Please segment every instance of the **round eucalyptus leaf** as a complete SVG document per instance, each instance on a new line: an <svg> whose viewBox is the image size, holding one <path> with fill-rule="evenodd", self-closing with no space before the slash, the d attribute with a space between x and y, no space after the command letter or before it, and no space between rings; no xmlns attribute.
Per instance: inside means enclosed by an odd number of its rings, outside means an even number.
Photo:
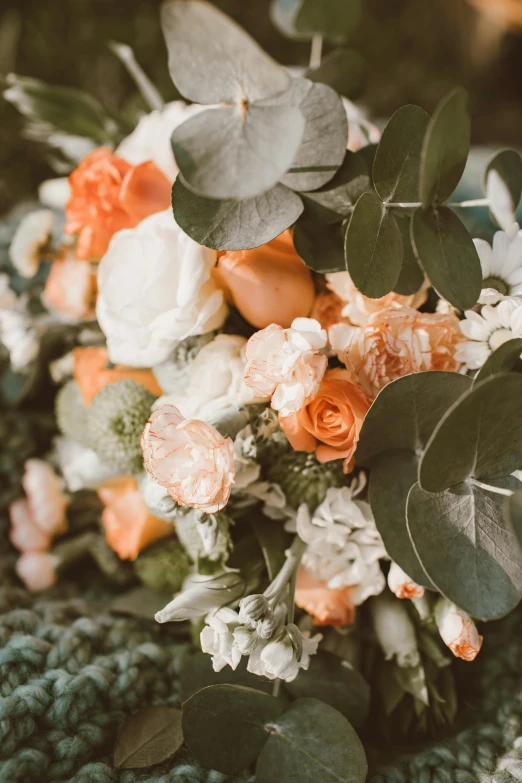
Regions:
<svg viewBox="0 0 522 783"><path fill-rule="evenodd" d="M344 254L344 229L340 223L328 225L312 222L300 217L293 229L293 238L296 251L310 268L319 273L327 273L346 270Z"/></svg>
<svg viewBox="0 0 522 783"><path fill-rule="evenodd" d="M472 616L485 621L502 617L518 604L522 596L522 553L511 525L504 518L502 497L486 491L465 481L444 492L435 494L425 491L417 483L410 491L407 507L407 524L417 554L425 570L440 592Z"/></svg>
<svg viewBox="0 0 522 783"><path fill-rule="evenodd" d="M235 670L228 666L224 667L220 672L214 672L211 655L201 652L196 652L187 659L180 676L180 700L184 702L201 690L209 686L227 684L243 686L271 694L273 687L273 683L267 679L251 673L246 670L247 658L243 657Z"/></svg>
<svg viewBox="0 0 522 783"><path fill-rule="evenodd" d="M403 260L400 275L394 288L394 292L404 296L414 295L420 289L424 282L425 276L416 259L411 242L410 219L399 219L397 222L401 233L403 244Z"/></svg>
<svg viewBox="0 0 522 783"><path fill-rule="evenodd" d="M304 698L293 702L287 710L269 725L269 738L258 759L256 767L256 783L332 783L363 783L367 774L367 763L363 747L355 731L345 717L331 706L314 698Z"/></svg>
<svg viewBox="0 0 522 783"><path fill-rule="evenodd" d="M270 106L253 103L246 109L236 106L208 109L197 114L176 128L172 136L172 148L178 165L186 185L198 195L216 199L247 199L263 193L273 187L292 164L300 145L305 125L304 117L299 109L291 106Z"/></svg>
<svg viewBox="0 0 522 783"><path fill-rule="evenodd" d="M355 204L361 195L370 190L371 182L366 164L360 154L346 150L342 164L332 179L321 188L310 192L301 192L300 196L304 199L307 214L322 223L334 223L339 222L350 214Z"/></svg>
<svg viewBox="0 0 522 783"><path fill-rule="evenodd" d="M360 148L356 154L363 159L367 167L369 173L372 171L375 158L378 147L378 144L372 143Z"/></svg>
<svg viewBox="0 0 522 783"><path fill-rule="evenodd" d="M288 73L261 49L257 43L232 20L210 3L203 0L170 0L161 6L161 24L168 52L168 63L171 76L180 93L194 102L204 104L228 103L238 105L275 95L288 87L290 80Z"/></svg>
<svg viewBox="0 0 522 783"><path fill-rule="evenodd" d="M478 254L474 244L465 226L456 214L450 208L443 206L438 208L420 209L416 210L411 220L411 239L416 256L438 294L460 310L471 309L479 298L482 286L482 271Z"/></svg>
<svg viewBox="0 0 522 783"><path fill-rule="evenodd" d="M345 242L345 251L347 268L355 286L366 296L373 298L379 298L392 291L398 279L401 270L403 255L401 234L395 218L374 193L364 193L357 202L348 227Z"/></svg>
<svg viewBox="0 0 522 783"><path fill-rule="evenodd" d="M183 741L181 725L182 714L180 710L163 705L144 707L134 714L128 717L120 730L114 751L113 761L116 769L132 769L149 767L166 760L181 748Z"/></svg>
<svg viewBox="0 0 522 783"><path fill-rule="evenodd" d="M503 150L494 156L488 165L485 171L483 187L485 194L488 198L491 211L498 224L503 230L508 231L516 220L516 210L522 194L522 160L520 154L513 150Z"/></svg>
<svg viewBox="0 0 522 783"><path fill-rule="evenodd" d="M376 191L383 201L392 202L417 202L421 151L426 130L430 116L420 107L413 105L405 105L395 112L384 129L377 151L373 167L373 179Z"/></svg>
<svg viewBox="0 0 522 783"><path fill-rule="evenodd" d="M224 684L206 687L196 693L183 704L183 713L182 726L184 739L196 759L205 767L230 775L235 775L255 761L270 735L266 725L276 721L284 709L282 702L276 698L260 691L237 685Z"/></svg>
<svg viewBox="0 0 522 783"><path fill-rule="evenodd" d="M174 216L179 225L192 239L205 246L221 250L247 249L259 246L273 239L294 223L303 211L303 203L297 194L280 184L263 194L243 201L206 199L191 192L178 176L172 189L172 201Z"/></svg>
<svg viewBox="0 0 522 783"><path fill-rule="evenodd" d="M316 68L309 68L304 75L312 81L324 83L331 87L338 93L352 100L356 99L363 91L365 84L367 72L367 63L357 50L343 48L338 48L326 54L322 59L321 64Z"/></svg>
<svg viewBox="0 0 522 783"><path fill-rule="evenodd" d="M522 355L522 338L514 338L502 344L491 354L475 376L474 380L474 384L482 381L493 375L513 371L519 363Z"/></svg>
<svg viewBox="0 0 522 783"><path fill-rule="evenodd" d="M294 22L296 14L303 0L272 0L269 10L269 15L272 22L282 35L294 40L310 40L314 34L306 33L300 33L295 29Z"/></svg>
<svg viewBox="0 0 522 783"><path fill-rule="evenodd" d="M349 39L358 28L362 14L362 0L301 0L293 21L293 25L298 33L313 35L319 34L333 41L341 41Z"/></svg>
<svg viewBox="0 0 522 783"><path fill-rule="evenodd" d="M445 201L455 189L464 171L470 147L471 121L469 107L469 96L465 90L457 88L453 90L441 100L429 122L425 135L421 157L420 186L419 195L424 207Z"/></svg>
<svg viewBox="0 0 522 783"><path fill-rule="evenodd" d="M522 466L522 374L497 374L475 385L455 403L444 416L434 431L421 458L419 480L421 487L429 492L440 492L471 477L486 480L506 476Z"/></svg>
<svg viewBox="0 0 522 783"><path fill-rule="evenodd" d="M303 698L310 697L319 699L337 710L348 719L355 728L360 727L365 721L368 715L370 704L370 689L368 684L361 674L357 671L345 660L331 652L319 649L317 653L311 657L309 668L301 671L295 680L285 684L285 689L295 698Z"/></svg>

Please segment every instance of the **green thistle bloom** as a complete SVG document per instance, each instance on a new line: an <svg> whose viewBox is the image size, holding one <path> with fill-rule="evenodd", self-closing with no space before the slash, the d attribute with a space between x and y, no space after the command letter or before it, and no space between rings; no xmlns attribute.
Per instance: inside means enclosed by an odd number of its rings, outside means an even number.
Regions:
<svg viewBox="0 0 522 783"><path fill-rule="evenodd" d="M62 387L57 394L55 402L55 413L58 426L63 435L85 445L90 445L88 441L88 427L87 423L88 415L78 384L74 380L70 380Z"/></svg>
<svg viewBox="0 0 522 783"><path fill-rule="evenodd" d="M312 511L325 499L327 490L331 487L339 488L345 485L346 479L342 469L342 459L323 464L318 462L314 454L285 450L274 456L271 462L265 462L265 475L268 480L278 484L285 494L288 504L296 509L303 503L307 504Z"/></svg>
<svg viewBox="0 0 522 783"><path fill-rule="evenodd" d="M188 576L191 566L190 559L178 540L161 544L140 554L134 564L135 571L138 577L145 586L154 590L176 592L180 591L184 580Z"/></svg>
<svg viewBox="0 0 522 783"><path fill-rule="evenodd" d="M137 471L142 465L142 454L140 439L151 412L151 408L156 397L134 380L120 380L106 386L97 393L88 410L88 434L91 447L96 451L103 462L123 471Z"/></svg>

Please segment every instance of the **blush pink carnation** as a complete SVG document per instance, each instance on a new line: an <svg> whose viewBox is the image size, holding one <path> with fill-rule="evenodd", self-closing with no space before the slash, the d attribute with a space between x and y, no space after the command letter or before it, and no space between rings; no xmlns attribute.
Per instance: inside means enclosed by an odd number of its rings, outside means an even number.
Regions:
<svg viewBox="0 0 522 783"><path fill-rule="evenodd" d="M18 576L22 580L29 591L34 592L43 590L53 585L56 580L56 568L58 564L58 558L46 552L28 552L21 555L16 564L15 569Z"/></svg>
<svg viewBox="0 0 522 783"><path fill-rule="evenodd" d="M21 552L42 552L47 551L54 536L66 531L67 527L66 510L67 500L62 491L60 480L46 461L38 459L30 459L25 464L25 472L21 483L27 497L12 501L9 507L9 515L11 524L10 539L14 546Z"/></svg>
<svg viewBox="0 0 522 783"><path fill-rule="evenodd" d="M195 508L208 513L215 513L227 504L235 478L233 441L229 438L225 438L212 426L202 421L185 419L175 406L166 404L154 411L145 428L141 442L146 469L159 484L167 489L169 494L179 505Z"/></svg>

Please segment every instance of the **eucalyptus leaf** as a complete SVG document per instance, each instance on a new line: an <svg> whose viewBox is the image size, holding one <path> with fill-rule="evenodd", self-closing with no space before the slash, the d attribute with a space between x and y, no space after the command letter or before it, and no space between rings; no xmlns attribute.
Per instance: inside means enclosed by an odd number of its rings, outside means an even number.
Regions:
<svg viewBox="0 0 522 783"><path fill-rule="evenodd" d="M474 379L474 383L480 382L493 375L513 371L520 362L520 358L522 354L522 338L513 338L499 346L488 358L484 364L480 369Z"/></svg>
<svg viewBox="0 0 522 783"><path fill-rule="evenodd" d="M172 148L185 184L198 195L216 199L247 199L263 193L272 188L290 167L299 149L305 127L304 116L298 108L282 105L275 106L252 103L248 108L237 105L220 108L212 108L198 113L176 128L172 136Z"/></svg>
<svg viewBox="0 0 522 783"><path fill-rule="evenodd" d="M345 252L348 271L356 287L366 296L373 298L379 298L390 292L396 284L401 270L403 254L401 233L394 217L374 193L364 193L357 202L348 227L345 242Z"/></svg>
<svg viewBox="0 0 522 783"><path fill-rule="evenodd" d="M414 294L420 289L424 282L425 276L416 259L411 242L410 223L410 219L399 219L397 222L401 233L403 244L403 260L400 274L394 289L395 292L404 296L409 296Z"/></svg>
<svg viewBox="0 0 522 783"><path fill-rule="evenodd" d="M256 783L263 783L326 783L363 783L367 773L367 764L363 747L356 733L346 718L328 704L313 698L297 699L282 715L270 722L268 740L258 759L256 767Z"/></svg>
<svg viewBox="0 0 522 783"><path fill-rule="evenodd" d="M520 154L513 150L503 150L495 155L489 163L485 171L483 187L485 194L488 198L491 211L496 221L504 231L508 231L516 220L516 212L522 193L522 160Z"/></svg>
<svg viewBox="0 0 522 783"><path fill-rule="evenodd" d="M373 168L373 165L378 147L378 144L372 143L360 148L357 152L357 155L362 158L366 165L369 172L371 172Z"/></svg>
<svg viewBox="0 0 522 783"><path fill-rule="evenodd" d="M437 107L427 127L424 140L421 157L420 185L419 196L424 207L445 201L455 189L464 171L470 147L471 121L469 107L469 96L465 90L456 88L444 97Z"/></svg>
<svg viewBox="0 0 522 783"><path fill-rule="evenodd" d="M260 546L266 563L269 581L272 581L280 571L286 560L285 552L291 544L291 536L285 532L284 528L279 521L270 520L263 516L260 518L253 518L251 521L252 528Z"/></svg>
<svg viewBox="0 0 522 783"><path fill-rule="evenodd" d="M367 65L360 53L353 49L337 48L325 55L317 68L309 68L304 75L312 81L324 83L331 87L338 93L352 100L356 99L363 91L366 79Z"/></svg>
<svg viewBox="0 0 522 783"><path fill-rule="evenodd" d="M511 496L507 502L507 507L508 515L520 545L522 545L522 489L517 489Z"/></svg>
<svg viewBox="0 0 522 783"><path fill-rule="evenodd" d="M430 116L420 107L413 105L406 105L397 110L384 129L377 151L373 167L373 179L376 191L382 200L388 202L417 202L421 151L426 130Z"/></svg>
<svg viewBox="0 0 522 783"><path fill-rule="evenodd" d="M292 24L298 33L313 35L320 34L333 41L349 40L358 28L362 14L362 0L301 0Z"/></svg>
<svg viewBox="0 0 522 783"><path fill-rule="evenodd" d="M459 309L463 310L472 308L479 298L482 286L482 271L478 254L474 244L465 226L459 218L450 208L443 206L438 208L420 209L416 210L411 220L411 238L416 257L439 295Z"/></svg>
<svg viewBox="0 0 522 783"><path fill-rule="evenodd" d="M346 150L342 164L332 179L321 188L310 192L301 192L300 194L305 204L307 213L321 223L333 223L338 222L349 215L360 196L371 189L371 181L365 161L359 154Z"/></svg>
<svg viewBox="0 0 522 783"><path fill-rule="evenodd" d="M183 703L196 693L206 687L214 685L229 684L243 686L271 694L273 687L273 683L264 677L253 674L247 671L247 658L243 656L236 670L226 666L218 672L214 671L211 656L202 652L196 652L186 660L180 676L180 698Z"/></svg>
<svg viewBox="0 0 522 783"><path fill-rule="evenodd" d="M223 684L210 686L202 689L188 699L183 705L183 714L182 725L184 738L191 752L203 766L230 775L236 775L257 759L270 733L265 725L276 721L284 709L284 705L275 697L250 688L236 685Z"/></svg>
<svg viewBox="0 0 522 783"><path fill-rule="evenodd" d="M303 210L303 203L297 194L280 184L263 194L244 201L207 199L196 195L186 188L179 175L172 189L172 201L174 216L179 226L193 239L200 244L220 250L249 249L270 241L295 222Z"/></svg>
<svg viewBox="0 0 522 783"><path fill-rule="evenodd" d="M294 22L297 11L303 0L272 0L269 10L270 19L274 25L282 35L294 40L308 40L312 38L314 34L306 33L300 33L295 29Z"/></svg>
<svg viewBox="0 0 522 783"><path fill-rule="evenodd" d="M166 706L157 705L143 708L127 719L120 730L114 752L114 765L116 769L128 769L149 767L164 761L177 752L183 743L183 736L181 728L182 711Z"/></svg>
<svg viewBox="0 0 522 783"><path fill-rule="evenodd" d="M329 651L320 649L311 657L309 669L300 671L296 679L289 683L285 683L285 689L295 698L311 697L319 699L339 711L356 728L360 727L365 721L368 715L370 704L370 689L368 684L361 674L353 668L351 664Z"/></svg>
<svg viewBox="0 0 522 783"><path fill-rule="evenodd" d="M463 482L444 492L436 494L424 491L418 483L410 491L407 509L408 529L417 554L429 576L440 592L472 616L484 620L492 620L504 616L516 606L522 596L522 550L518 545L511 525L503 517L502 498L467 482Z"/></svg>
<svg viewBox="0 0 522 783"><path fill-rule="evenodd" d="M309 221L301 217L296 223L293 230L293 238L296 251L310 268L317 272L322 273L345 271L346 267L344 255L344 230L341 224L326 225Z"/></svg>
<svg viewBox="0 0 522 783"><path fill-rule="evenodd" d="M507 476L522 465L522 417L521 413L522 387L522 374L496 374L475 385L450 408L436 427L422 456L419 472L419 481L422 488L430 492L440 492L471 477L486 480Z"/></svg>

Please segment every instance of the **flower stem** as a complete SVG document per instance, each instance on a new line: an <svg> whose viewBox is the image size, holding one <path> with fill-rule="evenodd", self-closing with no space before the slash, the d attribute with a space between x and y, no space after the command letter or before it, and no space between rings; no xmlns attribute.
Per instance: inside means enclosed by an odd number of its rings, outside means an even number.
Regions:
<svg viewBox="0 0 522 783"><path fill-rule="evenodd" d="M445 206L461 208L477 207L482 206L489 206L489 199L485 198L468 200L460 202L447 202ZM384 205L389 208L418 208L423 206L421 202L384 202Z"/></svg>
<svg viewBox="0 0 522 783"><path fill-rule="evenodd" d="M165 105L163 98L155 86L143 70L137 61L133 51L129 45L111 41L108 45L112 52L118 57L133 79L141 94L151 110L157 110L161 111Z"/></svg>
<svg viewBox="0 0 522 783"><path fill-rule="evenodd" d="M470 483L475 485L487 491L497 494L510 497L514 494L514 491L504 488L493 486L482 482L475 479L471 478Z"/></svg>
<svg viewBox="0 0 522 783"><path fill-rule="evenodd" d="M283 566L272 582L264 592L265 597L274 605L278 603L287 585L292 584L292 580L297 579L297 571L307 545L299 536L296 536L290 548L287 552L287 557Z"/></svg>
<svg viewBox="0 0 522 783"><path fill-rule="evenodd" d="M323 38L321 34L317 34L312 37L309 65L309 69L315 69L319 67L321 63L322 53Z"/></svg>

